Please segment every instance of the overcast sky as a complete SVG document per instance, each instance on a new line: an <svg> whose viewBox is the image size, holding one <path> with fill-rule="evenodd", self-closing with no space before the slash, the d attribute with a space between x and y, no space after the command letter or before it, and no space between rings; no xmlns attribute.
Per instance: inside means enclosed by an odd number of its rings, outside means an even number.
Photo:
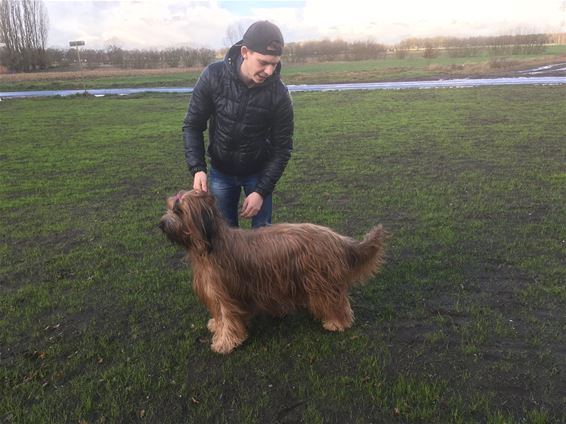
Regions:
<svg viewBox="0 0 566 424"><path fill-rule="evenodd" d="M52 47L67 47L70 40L84 40L87 48L103 48L111 43L127 49L144 49L182 46L220 48L228 46L228 28L240 26L245 29L252 21L267 19L279 25L287 42L339 38L347 41L370 40L381 43L394 44L406 38L443 35L454 36L496 35L564 31L566 0L372 0L222 1L218 0L206 1L147 0L129 1L100 0L96 1L75 1L45 0L50 26L48 45Z"/></svg>

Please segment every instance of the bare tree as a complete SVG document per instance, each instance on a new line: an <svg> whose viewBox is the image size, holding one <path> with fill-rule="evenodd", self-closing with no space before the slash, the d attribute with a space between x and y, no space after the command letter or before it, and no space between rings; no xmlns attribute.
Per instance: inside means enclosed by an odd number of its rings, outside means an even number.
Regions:
<svg viewBox="0 0 566 424"><path fill-rule="evenodd" d="M232 24L227 28L226 32L226 36L224 39L224 45L229 48L234 44L241 40L242 40L245 30L244 26L242 22L237 22Z"/></svg>
<svg viewBox="0 0 566 424"><path fill-rule="evenodd" d="M123 65L124 55L124 50L121 46L122 43L120 39L116 37L112 37L112 38L106 41L106 51L110 64L117 66Z"/></svg>
<svg viewBox="0 0 566 424"><path fill-rule="evenodd" d="M48 16L42 0L0 0L0 37L5 45L5 52L3 60L8 69L16 71L30 71L47 68L46 46L48 33Z"/></svg>

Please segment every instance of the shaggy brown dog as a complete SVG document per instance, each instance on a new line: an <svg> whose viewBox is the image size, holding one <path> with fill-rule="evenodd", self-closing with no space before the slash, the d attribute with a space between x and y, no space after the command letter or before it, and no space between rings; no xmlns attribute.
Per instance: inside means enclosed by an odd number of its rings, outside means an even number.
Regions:
<svg viewBox="0 0 566 424"><path fill-rule="evenodd" d="M349 288L356 282L364 282L376 273L382 262L386 235L381 225L374 227L361 242L338 234L328 228L311 224L278 224L254 230L246 230L229 227L216 207L213 196L205 192L183 191L167 200L167 210L159 225L170 240L185 247L193 273L193 289L212 316L207 327L213 334L211 349L219 353L229 353L247 338L246 324L253 315L263 313L282 317L298 308L306 308L316 318L322 321L324 328L331 331L342 331L352 325L353 317L348 295Z"/></svg>

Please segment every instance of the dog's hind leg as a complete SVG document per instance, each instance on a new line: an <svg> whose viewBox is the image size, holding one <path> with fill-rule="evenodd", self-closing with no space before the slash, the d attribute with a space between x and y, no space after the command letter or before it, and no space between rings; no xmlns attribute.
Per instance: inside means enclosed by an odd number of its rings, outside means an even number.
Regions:
<svg viewBox="0 0 566 424"><path fill-rule="evenodd" d="M325 329L329 331L343 331L351 326L353 322L353 313L347 294L345 293L336 297L314 298L309 300L309 305L308 307L315 317L321 320Z"/></svg>

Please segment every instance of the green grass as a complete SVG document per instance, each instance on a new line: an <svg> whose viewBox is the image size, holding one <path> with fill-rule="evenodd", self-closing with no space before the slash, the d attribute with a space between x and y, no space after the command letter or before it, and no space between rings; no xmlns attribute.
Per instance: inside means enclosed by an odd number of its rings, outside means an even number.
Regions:
<svg viewBox="0 0 566 424"><path fill-rule="evenodd" d="M155 227L163 211L165 196L192 185L184 164L180 129L188 98L182 95L49 98L0 102L0 264L0 418L5 423L70 422L177 422L440 423L560 423L566 419L564 387L566 215L564 211L564 132L566 87L520 87L295 94L296 133L294 154L275 194L275 222L316 222L357 238L379 221L393 234L388 250L388 261L380 276L351 293L357 323L344 334L330 334L304 312L284 319L255 318L246 344L227 357L210 352L206 311L192 293L182 255Z"/></svg>

